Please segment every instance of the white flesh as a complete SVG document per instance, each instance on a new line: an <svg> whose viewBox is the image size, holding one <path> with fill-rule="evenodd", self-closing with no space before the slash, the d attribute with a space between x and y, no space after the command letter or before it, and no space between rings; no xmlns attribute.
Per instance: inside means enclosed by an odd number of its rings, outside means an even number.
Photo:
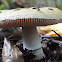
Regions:
<svg viewBox="0 0 62 62"><path fill-rule="evenodd" d="M44 57L45 57L44 53L43 53L41 41L39 35L38 37L38 33L36 27L23 27L22 29L23 35L23 39L24 37L23 42L23 46L24 50L25 48L29 50L33 50L34 55L36 55L36 59L38 59L38 60Z"/></svg>

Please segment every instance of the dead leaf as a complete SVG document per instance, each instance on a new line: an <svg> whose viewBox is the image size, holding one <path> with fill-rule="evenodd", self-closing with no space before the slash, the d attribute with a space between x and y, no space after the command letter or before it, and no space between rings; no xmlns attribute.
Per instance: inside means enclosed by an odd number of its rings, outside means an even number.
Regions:
<svg viewBox="0 0 62 62"><path fill-rule="evenodd" d="M24 62L23 54L22 53L19 49L19 47L18 49L15 45L11 44L9 40L6 39L8 38L4 38L4 43L2 51L2 54L3 62Z"/></svg>

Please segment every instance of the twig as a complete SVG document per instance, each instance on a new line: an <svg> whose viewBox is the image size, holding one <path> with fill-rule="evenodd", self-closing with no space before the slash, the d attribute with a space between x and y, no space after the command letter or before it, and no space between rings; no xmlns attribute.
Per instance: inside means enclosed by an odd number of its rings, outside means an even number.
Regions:
<svg viewBox="0 0 62 62"><path fill-rule="evenodd" d="M58 35L61 40L61 37L56 31L52 30L52 31Z"/></svg>

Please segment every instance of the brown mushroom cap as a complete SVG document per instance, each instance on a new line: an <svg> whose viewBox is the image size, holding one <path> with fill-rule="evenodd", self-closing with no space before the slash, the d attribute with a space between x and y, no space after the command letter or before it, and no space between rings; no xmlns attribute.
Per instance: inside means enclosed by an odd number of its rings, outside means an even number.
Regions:
<svg viewBox="0 0 62 62"><path fill-rule="evenodd" d="M51 8L53 7L49 8L51 7L46 7L42 8L38 8L40 9L38 10L35 8L22 8L10 10L1 10L0 15L0 25L1 29L3 27L16 27L23 26L21 27L28 26L39 26L44 25L42 26L47 25L48 25L62 22L62 11L56 8Z"/></svg>

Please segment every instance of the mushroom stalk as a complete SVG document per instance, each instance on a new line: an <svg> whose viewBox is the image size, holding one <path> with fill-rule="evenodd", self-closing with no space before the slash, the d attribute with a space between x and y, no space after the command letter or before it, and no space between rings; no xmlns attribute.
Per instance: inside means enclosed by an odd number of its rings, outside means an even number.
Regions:
<svg viewBox="0 0 62 62"><path fill-rule="evenodd" d="M36 59L38 59L38 60L44 57L45 57L44 53L43 53L41 41L39 36L38 35L36 27L24 27L22 28L23 36L23 46L24 50L25 48L29 50L32 50L32 54L33 52L35 56L36 54Z"/></svg>

